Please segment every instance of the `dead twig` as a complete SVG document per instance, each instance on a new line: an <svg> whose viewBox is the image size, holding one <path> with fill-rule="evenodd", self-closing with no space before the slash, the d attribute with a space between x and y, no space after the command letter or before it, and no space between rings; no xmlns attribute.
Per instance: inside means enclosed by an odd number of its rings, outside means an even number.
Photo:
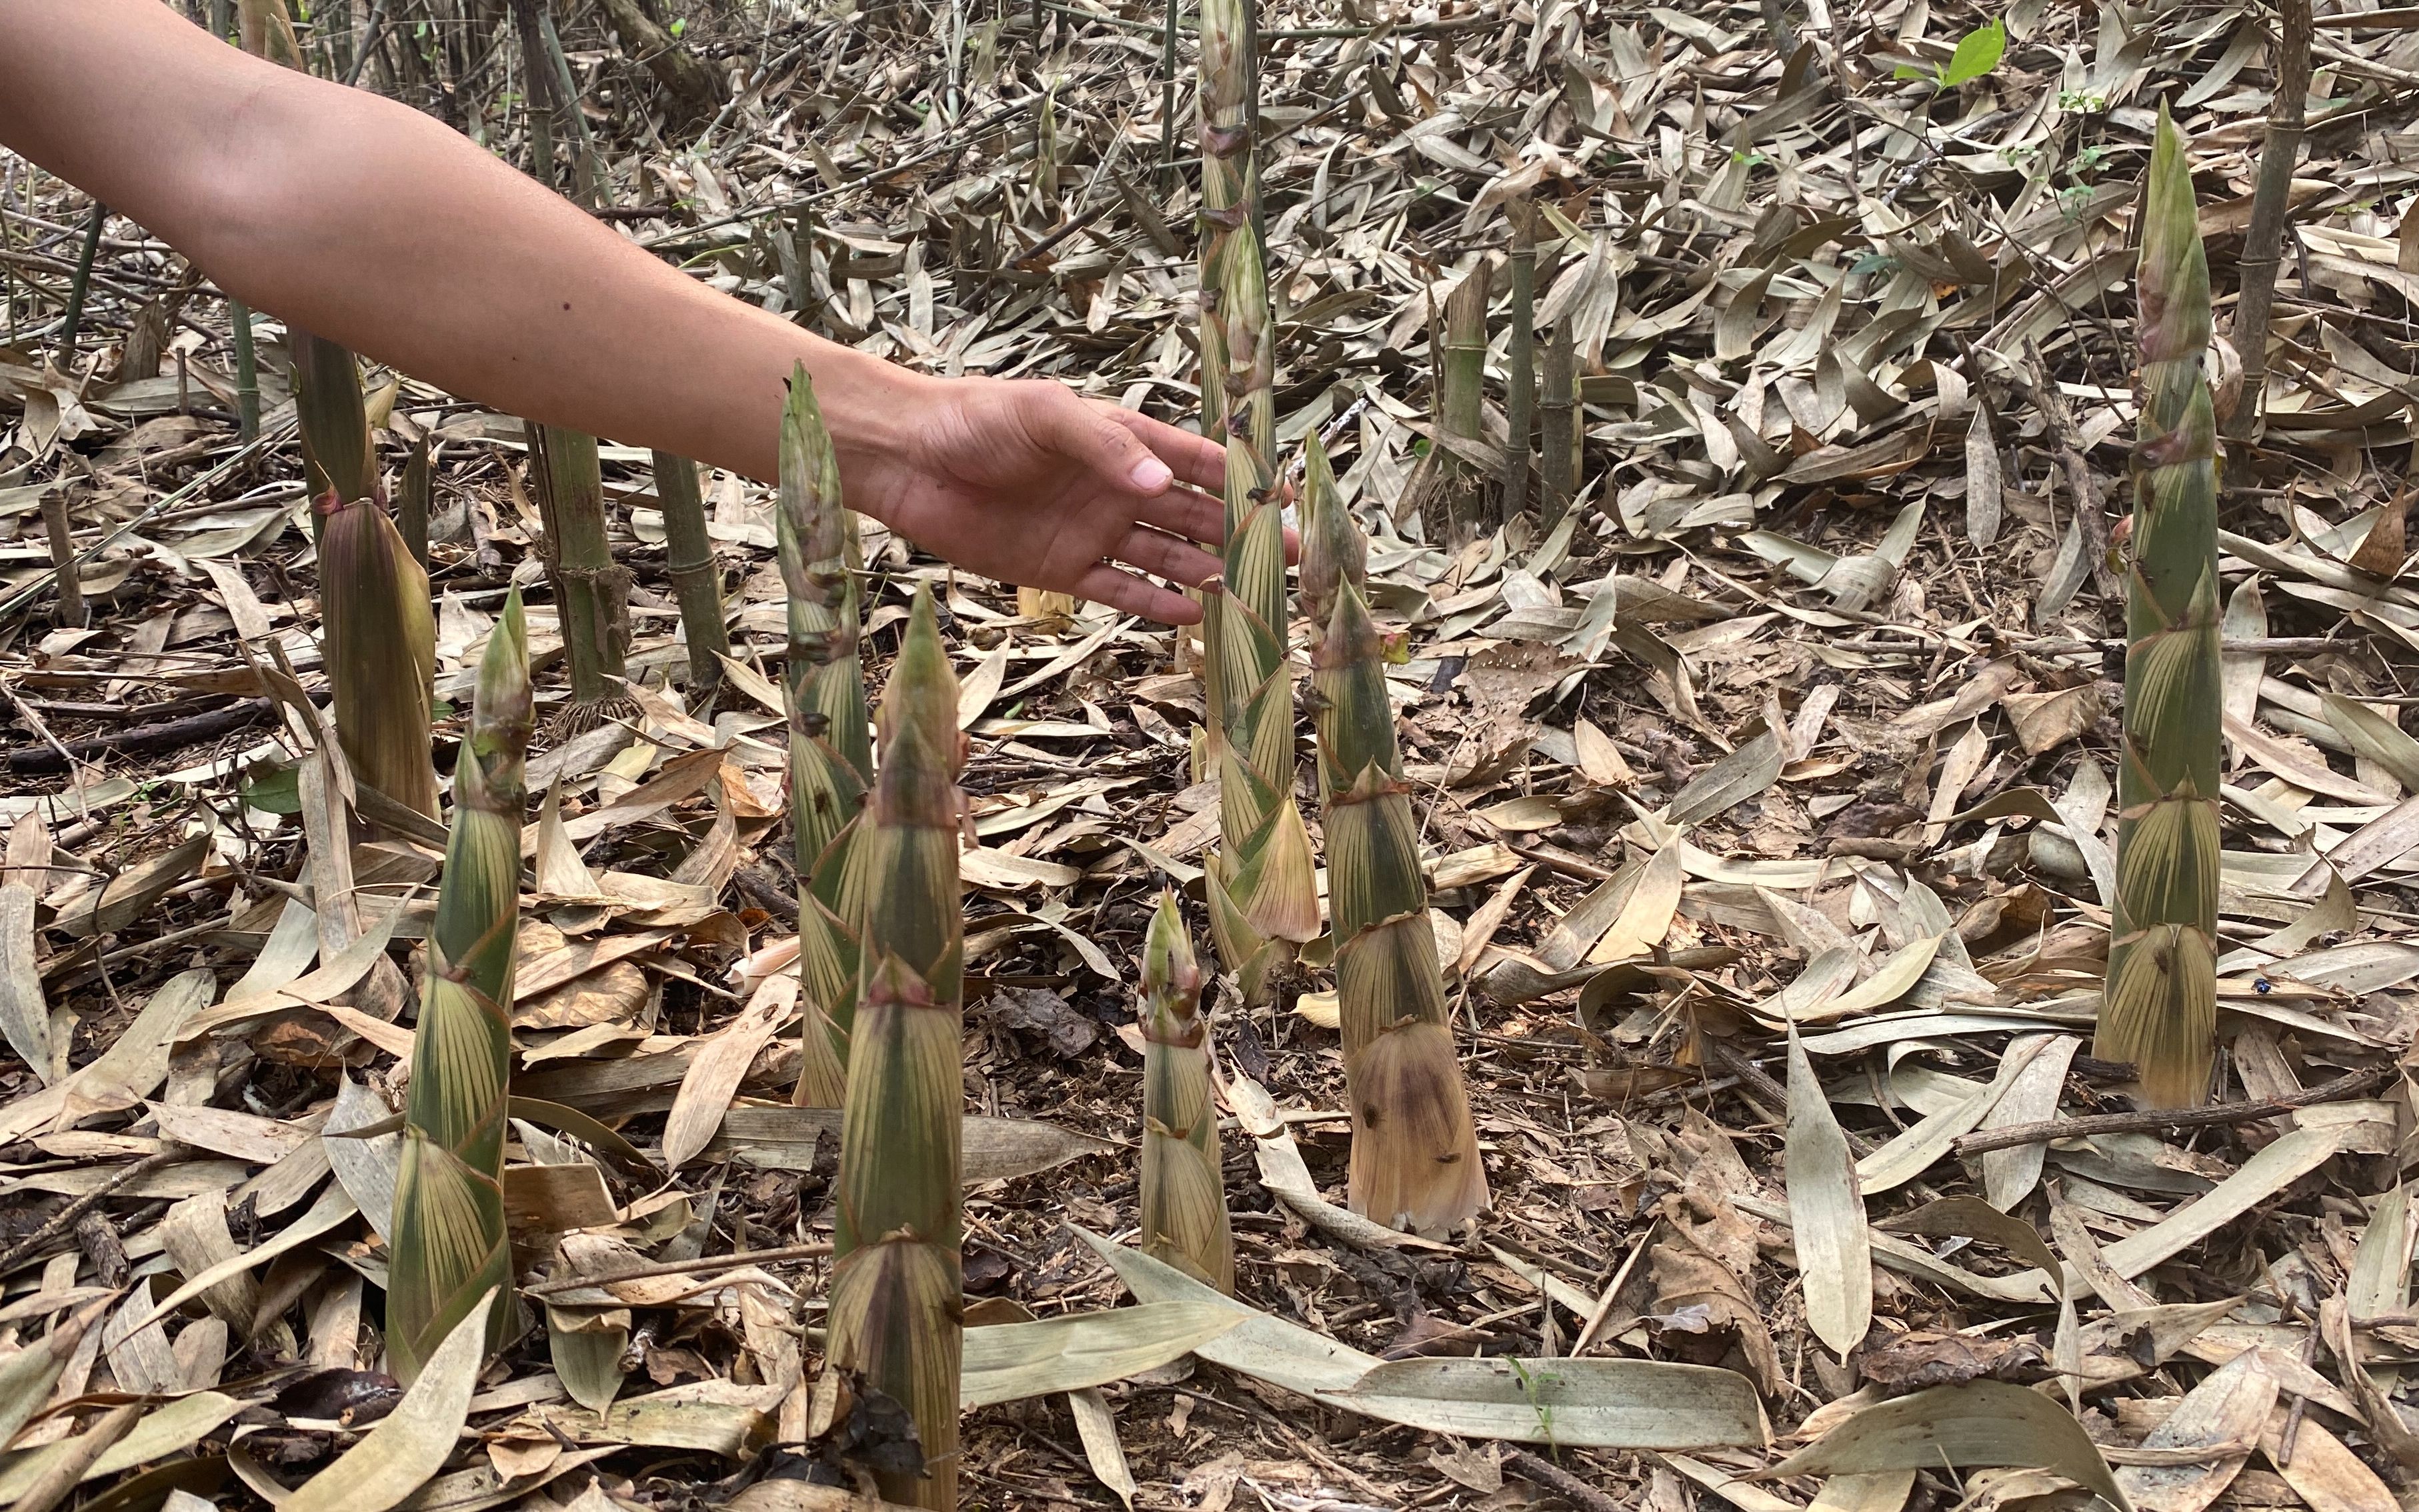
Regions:
<svg viewBox="0 0 2419 1512"><path fill-rule="evenodd" d="M2169 1129L2253 1122L2288 1111L2353 1098L2388 1081L2396 1072L2394 1066L2383 1066L2350 1074L2297 1093L2273 1099L2229 1103L2201 1108L2096 1115L2039 1121L1965 1134L1952 1145L1952 1153L1962 1157L2000 1149L2102 1134L2152 1132Z"/></svg>
<svg viewBox="0 0 2419 1512"><path fill-rule="evenodd" d="M691 1259L659 1262L633 1267L601 1275L561 1278L524 1288L523 1295L547 1296L581 1288L600 1288L628 1281L681 1275L721 1267L819 1258L830 1256L834 1247L828 1242L815 1242L764 1250L706 1256Z"/></svg>
<svg viewBox="0 0 2419 1512"><path fill-rule="evenodd" d="M72 1200L30 1235L0 1255L0 1275L59 1237L68 1233L81 1218L116 1192L148 1173L184 1160L192 1152L183 1145L171 1143L117 1171L93 1191Z"/></svg>
<svg viewBox="0 0 2419 1512"><path fill-rule="evenodd" d="M1526 1450L1516 1449L1507 1454L1502 1462L1504 1469L1561 1496L1589 1512L1625 1512L1623 1504L1569 1472Z"/></svg>

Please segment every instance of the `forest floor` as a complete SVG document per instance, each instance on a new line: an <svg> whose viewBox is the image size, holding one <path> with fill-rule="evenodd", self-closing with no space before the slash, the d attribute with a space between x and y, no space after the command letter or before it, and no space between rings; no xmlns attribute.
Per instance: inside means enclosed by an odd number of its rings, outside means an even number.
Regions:
<svg viewBox="0 0 2419 1512"><path fill-rule="evenodd" d="M2279 283L2262 434L2225 464L2226 732L2220 1102L2304 1103L1982 1149L1979 1136L2065 1115L2124 1113L2126 1072L2089 1054L2104 964L2120 703L2121 588L2105 544L2131 508L2134 215L2163 99L2192 139L2192 161L2226 332L2273 80L2273 15L2226 0L2140 8L2018 2L2003 16L1933 3L1636 7L1606 0L1275 1L1262 14L1266 219L1287 457L1315 428L1372 537L1373 595L1409 658L1390 669L1495 1207L1472 1234L1384 1242L1340 1223L1348 1119L1332 1012L1314 993L1247 1012L1221 993L1214 1043L1224 1073L1278 1106L1229 1125L1240 1299L1339 1347L1320 1401L1302 1387L1307 1335L971 1412L964 1495L978 1505L1861 1509L2081 1504L2082 1486L2147 1508L2389 1512L2419 1472L2419 1319L2409 1311L2419 1022L2419 594L2405 574L2404 479L2419 405L2419 22L2408 10L2323 16ZM315 568L279 326L262 316L265 444L238 442L226 301L173 248L106 220L76 343L57 342L90 202L0 155L0 1392L14 1352L92 1311L40 1412L0 1457L0 1503L101 1430L125 1393L167 1395L89 1470L87 1506L278 1497L360 1440L393 1396L377 1369L392 1139L321 1137L387 1119L409 1043L395 969L417 971L437 868L431 835L408 831L350 849L316 784L300 780L324 698ZM789 1109L793 930L778 687L785 640L769 491L707 477L734 664L711 698L690 685L643 451L606 447L616 554L635 570L631 719L539 750L532 795L551 794L513 1008L525 1276L700 1262L547 1310L483 1380L446 1476L406 1505L804 1505L837 1147L830 1119ZM738 298L933 373L1051 377L1180 423L1195 411L1192 39L1127 2L695 9L682 44L718 71L728 102L671 112L598 10L561 16L616 224ZM1215 793L1189 778L1201 687L1176 636L1095 608L1022 614L1013 592L868 531L871 678L918 580L942 592L970 742L967 1291L977 1322L1098 1311L1131 1300L1083 1233L1130 1237L1135 1223L1140 933L1160 887L1182 887L1196 927ZM1507 244L1507 201L1539 206L1540 332L1568 322L1580 363L1585 461L1576 505L1554 529L1532 506L1448 550L1396 506L1430 441L1433 309ZM446 771L470 670L506 590L531 593L542 726L567 694L519 425L396 375L370 373L391 469L429 446ZM461 0L314 8L377 16L363 85L425 107L525 164L511 27L501 8ZM1874 1261L1870 1332L1843 1361L1831 1274L1810 1302L1792 1230L1827 1213ZM1364 1384L1374 1361L1512 1362L1462 1430ZM572 1402L549 1357L544 1314L626 1331L622 1403L605 1415ZM1785 1181L1788 1085L1825 1103L1857 1156L1859 1194L1836 1171ZM1592 1362L1681 1361L1744 1380L1737 1411L1648 1399ZM43 501L67 500L89 623L56 623ZM1507 280L1496 278L1487 445L1503 440ZM1874 1446L1903 1418L1941 1461L1907 1470Z"/></svg>

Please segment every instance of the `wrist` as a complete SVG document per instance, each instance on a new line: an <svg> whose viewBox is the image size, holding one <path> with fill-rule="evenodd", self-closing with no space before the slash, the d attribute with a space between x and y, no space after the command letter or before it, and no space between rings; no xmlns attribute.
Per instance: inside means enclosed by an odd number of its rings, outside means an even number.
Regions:
<svg viewBox="0 0 2419 1512"><path fill-rule="evenodd" d="M891 501L908 459L915 453L948 382L849 348L827 345L823 349L829 362L809 361L837 456L844 498L850 507L888 524Z"/></svg>

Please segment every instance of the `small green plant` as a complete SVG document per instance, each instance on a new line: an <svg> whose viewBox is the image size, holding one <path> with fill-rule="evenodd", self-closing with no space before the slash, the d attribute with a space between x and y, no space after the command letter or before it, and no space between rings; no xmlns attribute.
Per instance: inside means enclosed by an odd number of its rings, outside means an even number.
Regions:
<svg viewBox="0 0 2419 1512"><path fill-rule="evenodd" d="M1544 1400L1539 1380L1518 1358L1509 1358L1507 1362L1513 1370L1538 1421L1541 1436L1550 1451L1559 1457L1560 1446L1555 1438L1551 1404Z"/></svg>
<svg viewBox="0 0 2419 1512"><path fill-rule="evenodd" d="M2007 39L2004 19L1995 19L1960 39L1946 69L1928 71L1915 65L1900 65L1894 73L1898 79L1931 79L1938 90L1946 91L1994 72L2004 55Z"/></svg>

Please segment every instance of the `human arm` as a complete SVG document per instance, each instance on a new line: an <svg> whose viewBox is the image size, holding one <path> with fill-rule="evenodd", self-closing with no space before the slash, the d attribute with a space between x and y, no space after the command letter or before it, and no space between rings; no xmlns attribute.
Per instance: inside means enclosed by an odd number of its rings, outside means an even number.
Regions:
<svg viewBox="0 0 2419 1512"><path fill-rule="evenodd" d="M1221 486L1224 455L1210 441L1045 381L933 378L822 339L678 272L452 131L407 106L254 60L192 26L159 0L0 0L0 143L85 189L178 248L229 294L464 397L527 418L689 455L762 480L773 477L783 383L795 362L806 362L836 441L848 503L973 571L1181 623L1199 616L1185 597L1106 564L1112 560L1184 585L1213 576L1217 562L1188 541L1218 538L1223 510L1198 489Z"/></svg>

